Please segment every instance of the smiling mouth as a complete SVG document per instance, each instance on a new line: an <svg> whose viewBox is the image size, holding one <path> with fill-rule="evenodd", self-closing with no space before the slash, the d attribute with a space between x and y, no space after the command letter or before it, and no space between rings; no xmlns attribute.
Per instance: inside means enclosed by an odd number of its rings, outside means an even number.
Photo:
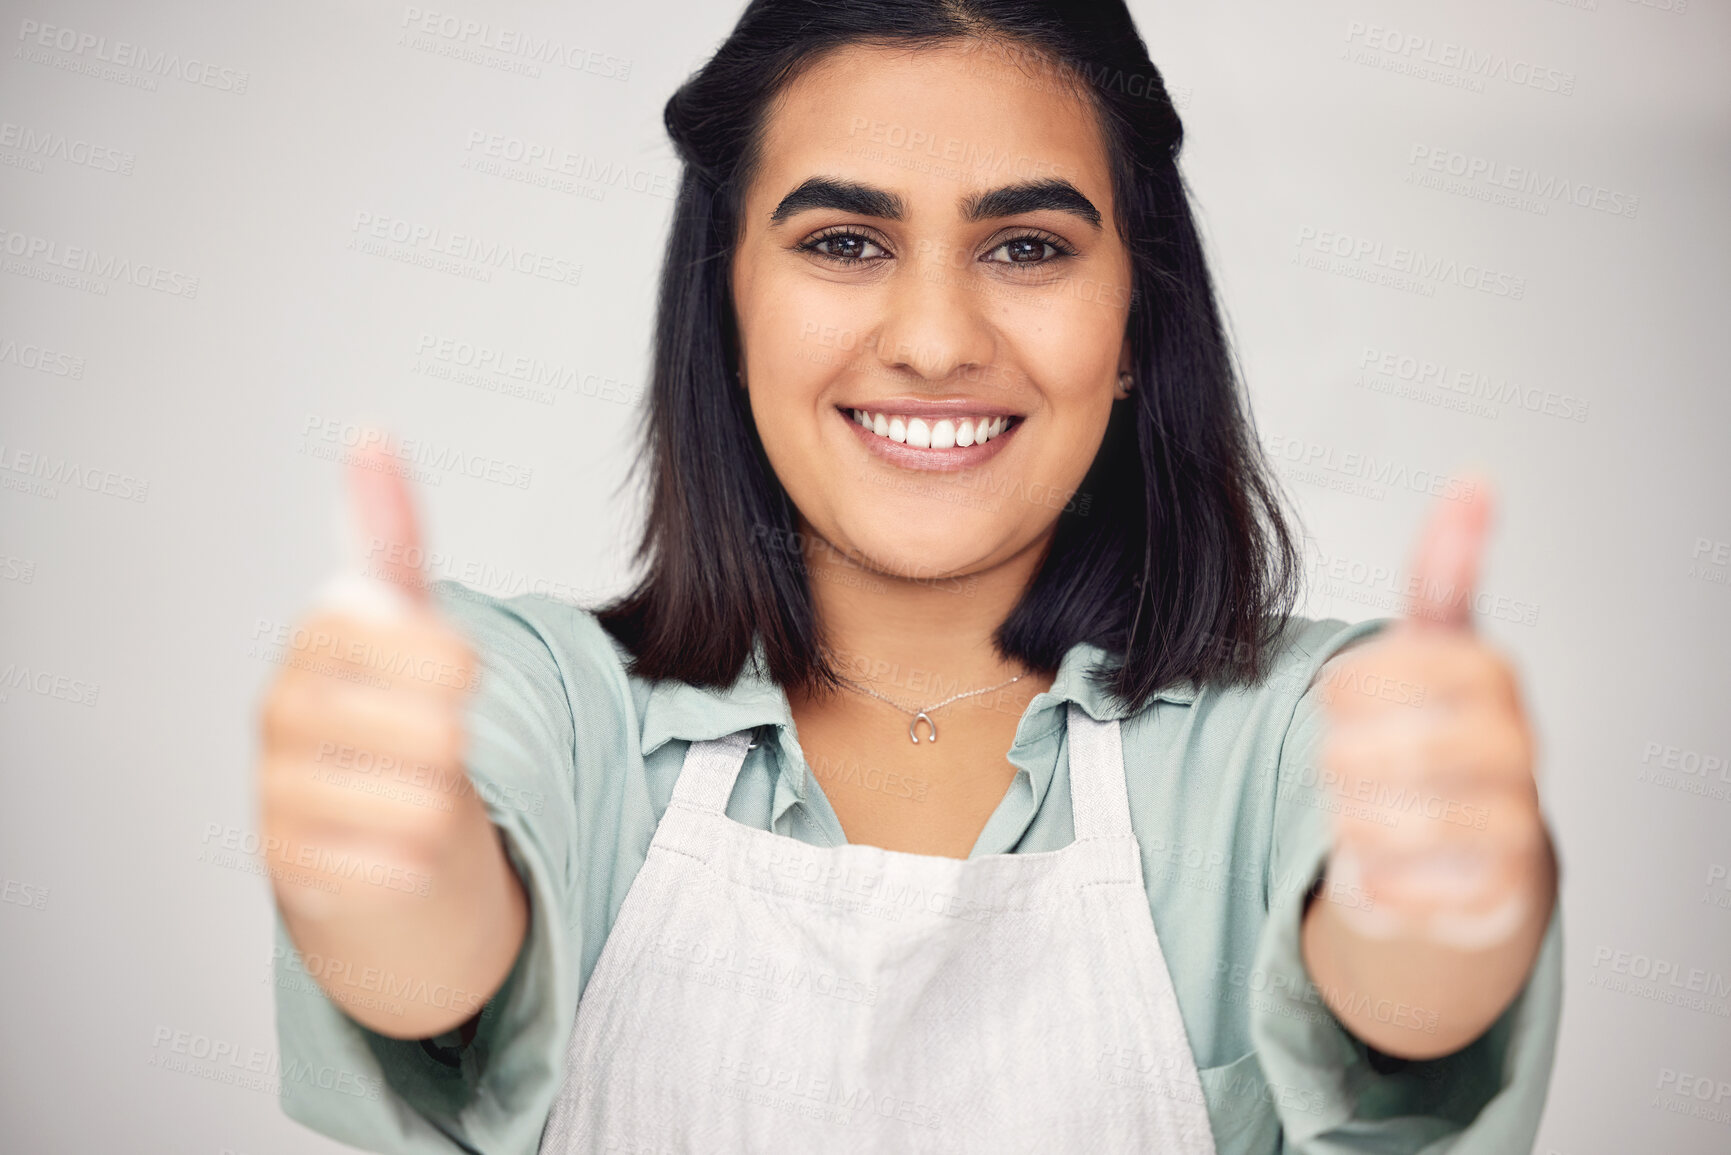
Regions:
<svg viewBox="0 0 1731 1155"><path fill-rule="evenodd" d="M948 450L987 444L1022 422L1022 417L1005 415L965 415L957 417L935 417L843 408L841 412L870 434L885 440L919 449Z"/></svg>

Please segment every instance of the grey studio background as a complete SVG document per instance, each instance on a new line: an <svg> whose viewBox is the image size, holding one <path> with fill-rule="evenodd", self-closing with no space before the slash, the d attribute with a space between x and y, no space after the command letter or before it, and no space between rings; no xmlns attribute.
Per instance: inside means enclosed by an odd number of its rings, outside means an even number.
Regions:
<svg viewBox="0 0 1731 1155"><path fill-rule="evenodd" d="M620 495L646 371L654 285L677 171L660 125L662 102L730 29L740 5L696 0L219 3L4 0L0 81L0 873L0 1146L15 1152L119 1151L257 1155L344 1150L279 1114L274 1057L259 1077L224 1056L274 1055L269 896L254 843L253 711L312 589L343 561L334 526L344 444L369 417L413 442L435 571L486 591L597 600L623 583L636 498ZM1722 362L1731 260L1731 6L1721 0L1212 0L1140 0L1132 7L1187 122L1186 159L1260 425L1306 531L1311 614L1356 619L1400 610L1400 572L1430 501L1476 463L1496 478L1502 500L1479 603L1481 628L1518 659L1542 744L1543 787L1564 860L1567 1007L1539 1152L1731 1151L1731 409ZM563 64L498 45L559 43Z"/></svg>

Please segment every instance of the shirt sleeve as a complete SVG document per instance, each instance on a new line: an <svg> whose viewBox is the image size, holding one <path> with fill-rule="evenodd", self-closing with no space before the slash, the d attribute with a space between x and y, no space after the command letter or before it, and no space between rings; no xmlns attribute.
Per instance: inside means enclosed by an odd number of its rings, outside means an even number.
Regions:
<svg viewBox="0 0 1731 1155"><path fill-rule="evenodd" d="M1492 1155L1531 1150L1546 1096L1559 1022L1562 983L1560 905L1553 914L1527 983L1485 1034L1458 1052L1434 1060L1410 1061L1385 1056L1356 1039L1338 1021L1307 974L1300 948L1300 930L1308 893L1321 876L1332 841L1332 786L1322 781L1319 764L1325 717L1313 676L1327 658L1387 623L1381 619L1335 630L1313 653L1279 758L1271 878L1290 882L1270 887L1269 914L1258 945L1254 972L1260 989L1251 1007L1251 1036L1285 1136L1284 1151L1299 1155L1342 1155L1346 1153ZM1421 1008L1390 1004L1372 1010L1420 1030L1434 1027L1434 1015Z"/></svg>
<svg viewBox="0 0 1731 1155"><path fill-rule="evenodd" d="M389 1039L355 1022L312 980L277 916L275 962L282 1107L286 1114L318 1132L366 1150L413 1155L454 1152L533 1153L557 1089L577 1001L583 925L575 848L580 825L574 780L578 763L607 756L599 747L621 732L598 706L628 707L623 673L593 617L554 603L490 599L449 581L433 586L440 610L475 646L482 673L468 713L467 777L479 793L530 900L527 937L505 982L486 1005L468 1042L455 1031L428 1041ZM571 681L586 692L583 734L573 720Z"/></svg>

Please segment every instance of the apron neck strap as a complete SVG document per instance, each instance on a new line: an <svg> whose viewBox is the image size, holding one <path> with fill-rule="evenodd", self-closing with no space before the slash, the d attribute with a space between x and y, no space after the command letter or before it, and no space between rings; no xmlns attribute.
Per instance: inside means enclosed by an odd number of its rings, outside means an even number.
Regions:
<svg viewBox="0 0 1731 1155"><path fill-rule="evenodd" d="M713 814L723 814L752 738L753 731L745 730L711 740L691 742L676 781L670 804Z"/></svg>
<svg viewBox="0 0 1731 1155"><path fill-rule="evenodd" d="M1067 706L1067 735L1069 755L1069 774L1075 838L1120 838L1132 835L1122 752L1119 720L1096 721L1073 701Z"/></svg>

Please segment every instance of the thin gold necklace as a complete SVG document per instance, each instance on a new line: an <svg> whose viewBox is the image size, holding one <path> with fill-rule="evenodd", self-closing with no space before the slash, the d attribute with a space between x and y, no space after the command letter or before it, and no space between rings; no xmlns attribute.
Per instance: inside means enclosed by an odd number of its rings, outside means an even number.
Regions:
<svg viewBox="0 0 1731 1155"><path fill-rule="evenodd" d="M1027 674L1019 674L1014 677L997 685L954 695L937 703L920 708L911 708L843 675L837 675L841 681L858 691L891 705L904 713L912 715L908 730L911 740L917 745L921 740L916 728L922 720L927 724L929 735L927 741L936 742L938 737L936 725L930 716L931 712L958 701L1004 688L1022 679Z"/></svg>

